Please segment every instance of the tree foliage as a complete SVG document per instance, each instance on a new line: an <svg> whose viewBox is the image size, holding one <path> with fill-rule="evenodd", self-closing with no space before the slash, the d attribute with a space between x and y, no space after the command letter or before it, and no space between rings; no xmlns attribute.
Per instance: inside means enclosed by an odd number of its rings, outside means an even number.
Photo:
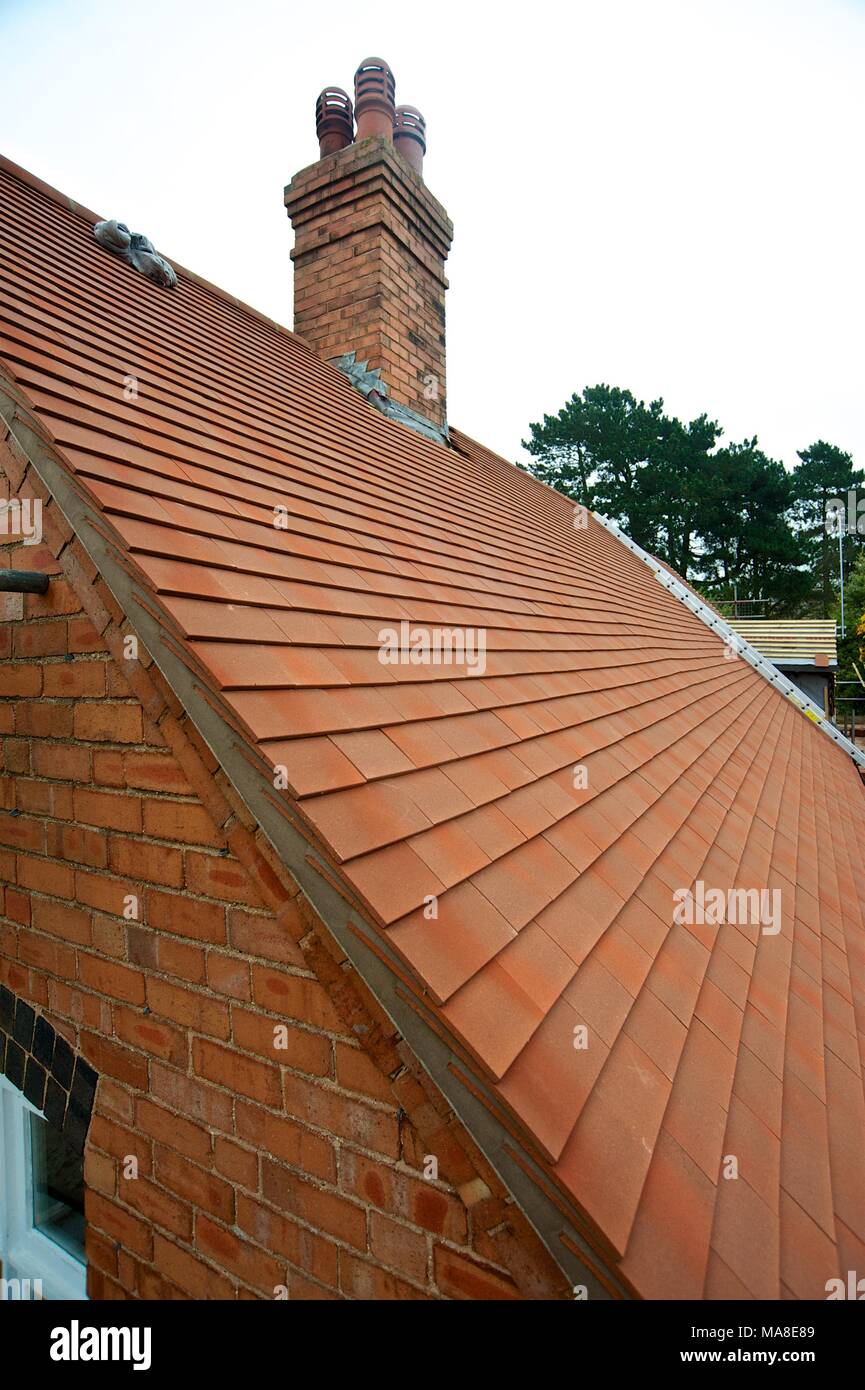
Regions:
<svg viewBox="0 0 865 1390"><path fill-rule="evenodd" d="M794 472L765 454L756 438L722 444L722 427L705 413L685 424L665 411L662 398L646 404L626 389L600 384L574 394L558 412L530 425L530 436L522 445L533 458L528 471L583 505L617 521L633 539L716 600L763 598L768 613L789 616L834 611L837 587L837 541L826 535L826 503L861 485L865 476L842 450L821 440L800 452ZM854 535L844 540L849 565L865 538Z"/></svg>

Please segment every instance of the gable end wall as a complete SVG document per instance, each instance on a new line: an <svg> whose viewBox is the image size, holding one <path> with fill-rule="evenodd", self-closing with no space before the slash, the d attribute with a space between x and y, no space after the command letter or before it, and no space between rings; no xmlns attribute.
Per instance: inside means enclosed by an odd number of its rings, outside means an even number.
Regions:
<svg viewBox="0 0 865 1390"><path fill-rule="evenodd" d="M285 1287L290 1298L544 1298L569 1296L564 1277L373 1002L348 985L321 926L274 859L147 657L124 663L118 640L129 629L88 559L46 497L44 545L24 546L10 540L0 551L3 566L43 570L53 576L46 596L0 596L6 607L0 626L0 982L35 1007L101 1076L86 1146L88 1288L91 1298L268 1298ZM9 445L0 444L3 497L44 495L40 482ZM438 1158L439 1182L423 1179L424 1155Z"/></svg>

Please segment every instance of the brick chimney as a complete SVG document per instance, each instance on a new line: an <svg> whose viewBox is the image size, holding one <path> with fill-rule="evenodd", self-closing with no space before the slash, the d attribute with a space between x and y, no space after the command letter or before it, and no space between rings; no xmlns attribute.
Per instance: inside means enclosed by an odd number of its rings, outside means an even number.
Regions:
<svg viewBox="0 0 865 1390"><path fill-rule="evenodd" d="M379 408L412 422L413 415L433 426L436 432L446 432L445 353L445 265L454 229L441 204L428 192L422 174L426 137L424 117L413 106L396 106L394 77L386 62L372 57L361 64L355 76L355 104L341 88L325 88L316 104L316 127L320 145L320 159L297 174L285 190L284 201L295 232L294 263L294 328L324 358L336 361Z"/></svg>

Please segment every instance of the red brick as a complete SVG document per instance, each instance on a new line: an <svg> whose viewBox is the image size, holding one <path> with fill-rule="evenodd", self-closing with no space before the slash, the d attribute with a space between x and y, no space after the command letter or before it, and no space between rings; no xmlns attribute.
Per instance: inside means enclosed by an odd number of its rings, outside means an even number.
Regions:
<svg viewBox="0 0 865 1390"><path fill-rule="evenodd" d="M74 949L64 946L50 938L35 935L30 931L20 936L19 955L22 963L50 973L63 979L75 980L77 971L76 955Z"/></svg>
<svg viewBox="0 0 865 1390"><path fill-rule="evenodd" d="M114 1011L114 1024L117 1037L132 1046L179 1067L186 1068L189 1051L188 1036L186 1032L151 1016L117 1005Z"/></svg>
<svg viewBox="0 0 865 1390"><path fill-rule="evenodd" d="M251 999L251 986L249 964L245 960L210 950L207 954L207 980L210 988L221 994L237 999L247 1001Z"/></svg>
<svg viewBox="0 0 865 1390"><path fill-rule="evenodd" d="M113 1028L110 1002L95 995L81 991L73 984L68 984L58 977L48 981L49 1006L52 1013L63 1019L71 1020L76 1026L82 1026L107 1035L113 1033ZM36 942L42 938L33 938ZM71 1040L74 1044L74 1035Z"/></svg>
<svg viewBox="0 0 865 1390"><path fill-rule="evenodd" d="M194 984L205 984L205 955L203 950L176 939L168 937L159 937L157 953L159 971Z"/></svg>
<svg viewBox="0 0 865 1390"><path fill-rule="evenodd" d="M457 1252L436 1244L434 1248L434 1280L441 1292L450 1298L479 1301L514 1300L519 1299L520 1295L515 1285L507 1278L491 1268L480 1264Z"/></svg>
<svg viewBox="0 0 865 1390"><path fill-rule="evenodd" d="M94 1114L88 1134L88 1146L93 1145L121 1163L129 1157L137 1159L139 1175L149 1176L152 1169L152 1144L149 1139L138 1134L132 1130L100 1114Z"/></svg>
<svg viewBox="0 0 865 1390"><path fill-rule="evenodd" d="M360 1101L287 1072L284 1077L284 1095L286 1111L304 1122L373 1151L395 1159L399 1154L399 1134L396 1115L367 1105Z"/></svg>
<svg viewBox="0 0 865 1390"><path fill-rule="evenodd" d="M36 745L33 751L33 763L34 771L37 775L63 781L89 781L91 773L90 764L90 750L75 746L51 747L44 745Z"/></svg>
<svg viewBox="0 0 865 1390"><path fill-rule="evenodd" d="M109 1241L91 1226L87 1226L85 1233L85 1252L88 1266L95 1267L111 1275L116 1274L117 1268L117 1250L113 1241Z"/></svg>
<svg viewBox="0 0 865 1390"><path fill-rule="evenodd" d="M31 916L31 904L29 896L7 885L5 889L3 915L20 924L26 926L30 924Z"/></svg>
<svg viewBox="0 0 865 1390"><path fill-rule="evenodd" d="M105 830L85 829L77 826L49 823L46 827L45 841L47 853L53 857L96 868L105 868L108 862L108 837Z"/></svg>
<svg viewBox="0 0 865 1390"><path fill-rule="evenodd" d="M159 1062L151 1064L151 1094L189 1119L197 1120L210 1127L230 1134L233 1127L232 1115L233 1109L231 1097L209 1085L171 1069Z"/></svg>
<svg viewBox="0 0 865 1390"><path fill-rule="evenodd" d="M269 1016L248 1012L234 1005L232 1009L232 1034L234 1042L243 1049L255 1052L278 1065L319 1076L329 1076L332 1062L331 1041L326 1036L295 1027ZM279 1042L285 1042L287 1046L277 1048L275 1044L275 1029L279 1031Z"/></svg>
<svg viewBox="0 0 865 1390"><path fill-rule="evenodd" d="M31 769L31 744L27 738L5 739L3 746L3 763L7 772L18 774L20 778L29 776ZM16 785L18 810L40 811L47 803L49 788L44 785L45 802L40 805L36 804L35 799L43 787L42 783L25 784L20 782ZM32 804L22 798L21 792L28 787L34 799ZM26 730L22 729L18 731L25 734Z"/></svg>
<svg viewBox="0 0 865 1390"><path fill-rule="evenodd" d="M110 839L109 862L114 873L127 875L133 882L148 882L178 889L183 883L182 853L173 847L155 844L113 835Z"/></svg>
<svg viewBox="0 0 865 1390"><path fill-rule="evenodd" d="M135 1109L135 1119L137 1127L151 1137L189 1157L202 1160L208 1159L211 1153L212 1139L207 1129L149 1100L138 1099ZM217 1138L217 1143L225 1142Z"/></svg>
<svg viewBox="0 0 865 1390"><path fill-rule="evenodd" d="M156 1180L160 1185L195 1207L206 1211L214 1217L230 1224L234 1221L235 1207L234 1190L231 1184L177 1154L170 1149L157 1145L154 1151Z"/></svg>
<svg viewBox="0 0 865 1390"><path fill-rule="evenodd" d="M39 695L42 687L42 672L38 665L22 663L0 665L0 697L30 697Z"/></svg>
<svg viewBox="0 0 865 1390"><path fill-rule="evenodd" d="M74 709L74 735L76 739L86 741L120 743L141 743L143 736L142 713L139 705L102 700L98 702L81 702Z"/></svg>
<svg viewBox="0 0 865 1390"><path fill-rule="evenodd" d="M198 1300L233 1300L235 1296L235 1285L229 1279L215 1271L202 1261L156 1232L154 1239L154 1265L166 1278Z"/></svg>
<svg viewBox="0 0 865 1390"><path fill-rule="evenodd" d="M125 897L136 895L130 891L128 881L103 874L90 873L83 869L76 869L74 876L74 890L70 889L66 896L74 896L77 901L100 911L116 916L123 916Z"/></svg>
<svg viewBox="0 0 865 1390"><path fill-rule="evenodd" d="M31 853L44 853L46 845L46 828L41 821L22 816L14 818L0 810L0 844Z"/></svg>
<svg viewBox="0 0 865 1390"><path fill-rule="evenodd" d="M91 924L89 912L51 900L34 897L32 907L32 923L34 930L41 931L70 943L88 945L91 939Z"/></svg>
<svg viewBox="0 0 865 1390"><path fill-rule="evenodd" d="M263 1158L262 1163L262 1193L266 1199L295 1218L361 1250L366 1250L366 1215L363 1208L350 1202L340 1195L316 1186L298 1175Z"/></svg>
<svg viewBox="0 0 865 1390"><path fill-rule="evenodd" d="M224 837L218 834L208 813L199 804L162 799L146 799L143 804L144 824L145 833L155 838L167 839L193 845L220 846L225 843Z"/></svg>
<svg viewBox="0 0 865 1390"><path fill-rule="evenodd" d="M102 914L94 913L92 923L92 948L96 953L112 957L119 960L125 960L126 954L126 932L122 923L111 917Z"/></svg>
<svg viewBox="0 0 865 1390"><path fill-rule="evenodd" d="M163 1016L182 1025L218 1038L227 1039L230 1034L229 1008L222 1000L215 1000L203 993L151 977L147 981L147 1002L154 1014Z"/></svg>
<svg viewBox="0 0 865 1390"><path fill-rule="evenodd" d="M92 1033L82 1034L81 1044L93 1066L98 1072L106 1074L138 1090L146 1091L148 1087L148 1069L146 1060L127 1048L111 1042Z"/></svg>
<svg viewBox="0 0 865 1390"><path fill-rule="evenodd" d="M159 1275L149 1268L140 1266L138 1276L138 1289L141 1300L159 1302L166 1301L191 1300L191 1295L178 1288L175 1284Z"/></svg>
<svg viewBox="0 0 865 1390"><path fill-rule="evenodd" d="M238 1194L237 1225L265 1249L283 1256L294 1265L298 1266L324 1283L335 1288L338 1278L337 1248L332 1242L300 1225L283 1214L244 1194Z"/></svg>
<svg viewBox="0 0 865 1390"><path fill-rule="evenodd" d="M228 857L209 855L188 850L185 855L185 879L187 888L194 893L234 903L240 902L257 906L261 905L258 895L241 865Z"/></svg>
<svg viewBox="0 0 865 1390"><path fill-rule="evenodd" d="M99 697L105 693L105 663L101 660L83 660L79 661L50 663L43 668L43 693L46 697L82 699Z"/></svg>
<svg viewBox="0 0 865 1390"><path fill-rule="evenodd" d="M387 1166L343 1146L340 1159L340 1187L364 1202L458 1244L464 1243L467 1234L465 1209L459 1200L435 1187L432 1183L391 1166Z"/></svg>
<svg viewBox="0 0 865 1390"><path fill-rule="evenodd" d="M221 1136L216 1136L214 1143L214 1165L216 1169L235 1184L256 1191L258 1186L258 1154L253 1150L247 1149Z"/></svg>
<svg viewBox="0 0 865 1390"><path fill-rule="evenodd" d="M134 797L119 793L96 792L88 789L76 788L74 795L74 808L76 819L84 824L120 831L136 833L141 831L141 809L138 800Z"/></svg>
<svg viewBox="0 0 865 1390"><path fill-rule="evenodd" d="M371 1211L369 1228L371 1253L384 1265L399 1271L417 1283L426 1284L428 1260L428 1239L425 1235L391 1219L378 1211Z"/></svg>
<svg viewBox="0 0 865 1390"><path fill-rule="evenodd" d="M422 1300L428 1295L369 1260L362 1260L345 1250L340 1250L339 1258L340 1268L340 1287L348 1297L365 1301L387 1301Z"/></svg>
<svg viewBox="0 0 865 1390"><path fill-rule="evenodd" d="M90 653L102 650L102 642L89 619L85 617L70 619L68 626L68 648L71 653Z"/></svg>
<svg viewBox="0 0 865 1390"><path fill-rule="evenodd" d="M65 652L67 643L67 624L62 620L18 623L14 633L14 648L16 657L25 659L33 657L56 656Z"/></svg>
<svg viewBox="0 0 865 1390"><path fill-rule="evenodd" d="M284 927L277 924L272 916L247 912L240 909L229 909L229 940L232 947L241 953L287 964L303 965L303 955Z"/></svg>
<svg viewBox="0 0 865 1390"><path fill-rule="evenodd" d="M153 1237L150 1225L117 1204L89 1190L85 1195L85 1214L88 1224L104 1232L112 1241L118 1241L123 1248L133 1251L146 1259L150 1259L153 1248Z"/></svg>
<svg viewBox="0 0 865 1390"><path fill-rule="evenodd" d="M126 787L124 761L124 753L118 750L102 749L92 749L93 781L96 785L121 789Z"/></svg>
<svg viewBox="0 0 865 1390"><path fill-rule="evenodd" d="M20 703L16 712L16 733L22 736L54 740L67 740L72 736L73 711L71 706L57 703L41 702L39 703Z"/></svg>
<svg viewBox="0 0 865 1390"><path fill-rule="evenodd" d="M229 1089L273 1107L278 1106L281 1098L279 1069L251 1059L235 1051L201 1039L195 1039L193 1043L193 1070L205 1078Z"/></svg>
<svg viewBox="0 0 865 1390"><path fill-rule="evenodd" d="M149 890L145 895L146 919L151 927L193 939L220 944L226 941L225 908L218 903L208 903L192 897L153 890Z"/></svg>
<svg viewBox="0 0 865 1390"><path fill-rule="evenodd" d="M330 1139L316 1134L281 1115L269 1114L238 1099L235 1108L238 1137L312 1176L336 1184L336 1157L334 1144Z"/></svg>
<svg viewBox="0 0 865 1390"><path fill-rule="evenodd" d="M141 1214L146 1220L181 1239L189 1240L192 1233L192 1213L187 1202L178 1200L144 1177L126 1180L119 1174L118 1191L123 1200Z"/></svg>
<svg viewBox="0 0 865 1390"><path fill-rule="evenodd" d="M272 1296L275 1288L285 1282L285 1268L266 1253L202 1214L196 1221L196 1241L198 1248L221 1266L233 1272L244 1282Z"/></svg>
<svg viewBox="0 0 865 1390"><path fill-rule="evenodd" d="M33 815L50 815L52 787L48 782L36 782L25 780L29 769L29 744L25 742L20 744L7 740L4 748L6 768L8 772L18 774L15 786L17 809L22 812Z"/></svg>
<svg viewBox="0 0 865 1390"><path fill-rule="evenodd" d="M84 952L79 952L79 974L82 984L110 998L141 1005L145 1003L145 977L141 971L131 969L114 961L106 961Z"/></svg>
<svg viewBox="0 0 865 1390"><path fill-rule="evenodd" d="M338 1041L335 1045L336 1077L339 1085L347 1090L360 1093L372 1099L394 1104L394 1097L390 1082L382 1073L369 1055L358 1048L354 1048Z"/></svg>
<svg viewBox="0 0 865 1390"><path fill-rule="evenodd" d="M129 751L125 755L125 783L131 788L181 794L191 794L191 788L185 775L178 766L174 758L167 754Z"/></svg>
<svg viewBox="0 0 865 1390"><path fill-rule="evenodd" d="M253 999L263 1008L279 1015L293 1018L322 1029L345 1034L346 1029L321 985L317 981L259 965L252 965Z"/></svg>

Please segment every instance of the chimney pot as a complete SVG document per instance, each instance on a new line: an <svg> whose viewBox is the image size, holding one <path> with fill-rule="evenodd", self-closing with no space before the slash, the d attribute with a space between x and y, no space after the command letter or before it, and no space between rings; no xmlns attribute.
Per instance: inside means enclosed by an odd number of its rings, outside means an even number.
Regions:
<svg viewBox="0 0 865 1390"><path fill-rule="evenodd" d="M345 148L354 141L352 100L343 89L336 87L326 87L320 94L316 103L316 131L320 146L320 157L324 157Z"/></svg>
<svg viewBox="0 0 865 1390"><path fill-rule="evenodd" d="M355 106L358 141L383 136L392 140L395 114L395 79L389 65L380 58L370 57L361 63L355 75Z"/></svg>
<svg viewBox="0 0 865 1390"><path fill-rule="evenodd" d="M393 131L394 144L397 151L418 174L422 176L423 160L426 150L426 126L424 117L414 106L402 105L396 108Z"/></svg>

